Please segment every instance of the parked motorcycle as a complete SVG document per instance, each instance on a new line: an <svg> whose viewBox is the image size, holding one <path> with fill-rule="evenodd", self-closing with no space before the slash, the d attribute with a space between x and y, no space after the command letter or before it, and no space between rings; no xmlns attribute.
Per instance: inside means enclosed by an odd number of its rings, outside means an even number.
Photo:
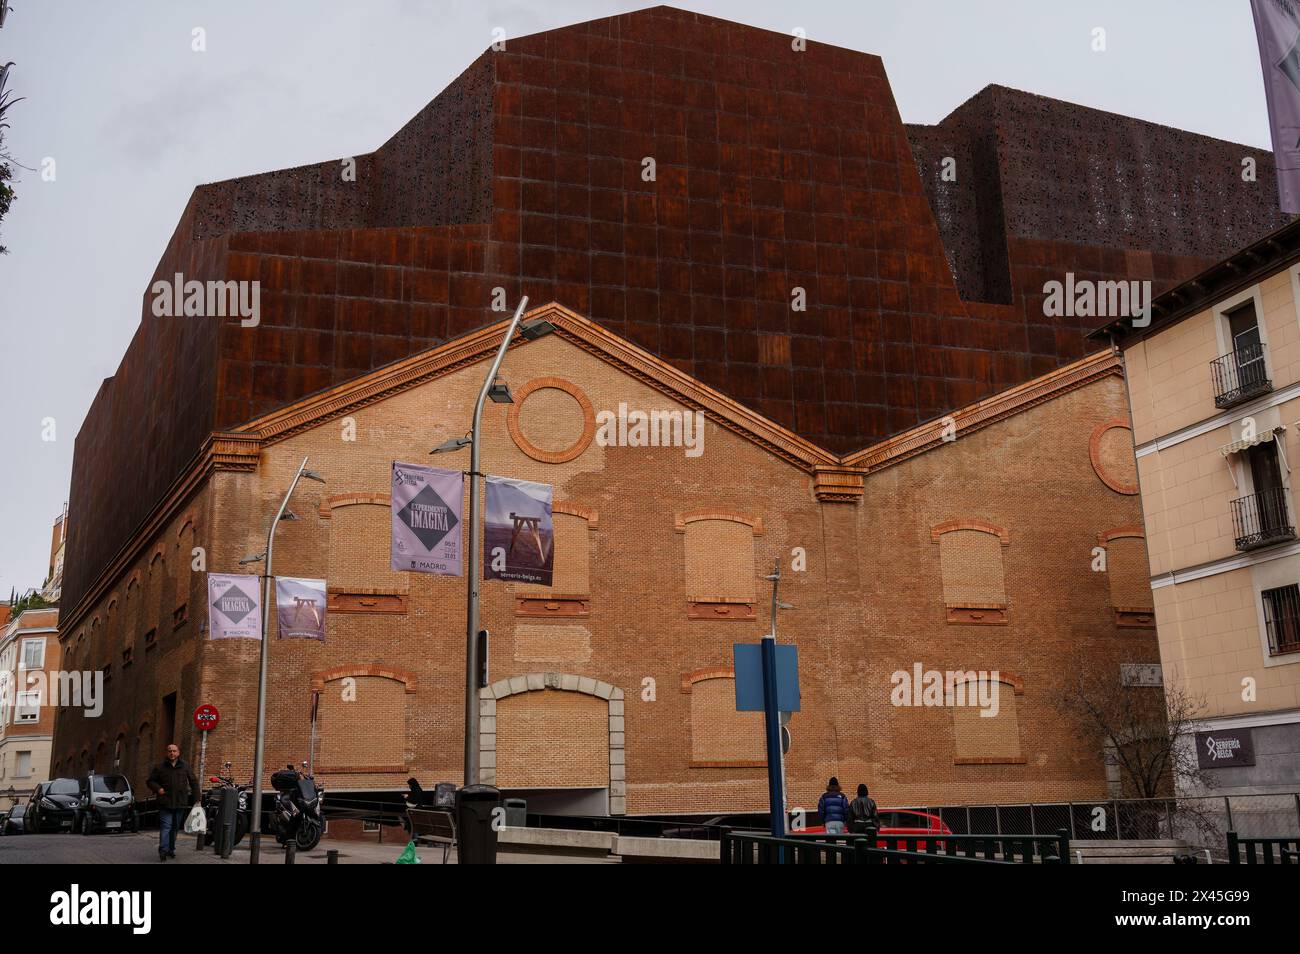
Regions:
<svg viewBox="0 0 1300 954"><path fill-rule="evenodd" d="M252 789L252 785L238 785L234 782L231 772L231 762L227 761L224 765L226 775L210 776L209 781L217 784L203 794L202 802L207 821L207 831L205 835L205 845L210 845L214 842L218 819L220 797L218 793L224 789L234 790L238 799L233 844L237 845L243 838L249 829L251 817L250 793Z"/></svg>
<svg viewBox="0 0 1300 954"><path fill-rule="evenodd" d="M306 773L304 761L302 772L291 765L272 774L271 783L276 792L275 804L271 816L271 828L279 844L285 845L293 840L299 850L308 851L316 847L322 836L324 827L322 803L325 789L316 784L312 775Z"/></svg>

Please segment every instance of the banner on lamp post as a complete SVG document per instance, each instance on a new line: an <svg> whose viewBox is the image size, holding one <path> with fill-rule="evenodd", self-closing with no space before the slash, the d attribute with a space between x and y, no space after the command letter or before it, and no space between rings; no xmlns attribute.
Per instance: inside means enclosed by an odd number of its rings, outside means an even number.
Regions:
<svg viewBox="0 0 1300 954"><path fill-rule="evenodd" d="M276 577L276 605L279 638L299 638L325 641L327 594L326 580L283 577Z"/></svg>
<svg viewBox="0 0 1300 954"><path fill-rule="evenodd" d="M258 576L208 573L208 597L209 639L239 638L262 639L261 589Z"/></svg>
<svg viewBox="0 0 1300 954"><path fill-rule="evenodd" d="M1263 75L1277 178L1280 210L1287 213L1300 212L1300 6L1293 0L1251 0Z"/></svg>
<svg viewBox="0 0 1300 954"><path fill-rule="evenodd" d="M487 476L486 481L484 551L484 579L495 579L551 586L553 581L554 539L552 511L552 487L546 484L501 477Z"/></svg>
<svg viewBox="0 0 1300 954"><path fill-rule="evenodd" d="M461 576L461 527L464 496L464 475L460 472L399 462L392 464L391 493L391 569L454 576Z"/></svg>

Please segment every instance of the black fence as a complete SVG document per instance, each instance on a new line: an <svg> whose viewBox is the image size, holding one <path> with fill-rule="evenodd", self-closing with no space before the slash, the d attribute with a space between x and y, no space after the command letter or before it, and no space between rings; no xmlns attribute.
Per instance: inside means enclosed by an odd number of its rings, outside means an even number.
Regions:
<svg viewBox="0 0 1300 954"><path fill-rule="evenodd" d="M1019 863L1070 864L1069 832L1063 828L1051 834L1034 835L1020 834L918 834L914 835L868 834L795 834L790 837L795 841L840 844L850 844L865 839L879 849L909 853L938 854Z"/></svg>
<svg viewBox="0 0 1300 954"><path fill-rule="evenodd" d="M916 842L918 839L881 839L870 829L865 833L848 836L801 836L778 838L753 832L725 832L720 839L720 863L725 864L818 864L827 865L872 864L991 864L1034 863L1032 847L1020 855L1001 853L993 842L1002 840L967 837L964 844L952 840L953 836L923 840L924 850L907 850L889 846L900 840ZM1067 850L1061 863L1069 863Z"/></svg>
<svg viewBox="0 0 1300 954"><path fill-rule="evenodd" d="M1226 836L1228 864L1300 864L1300 838L1242 838L1234 831L1229 831Z"/></svg>

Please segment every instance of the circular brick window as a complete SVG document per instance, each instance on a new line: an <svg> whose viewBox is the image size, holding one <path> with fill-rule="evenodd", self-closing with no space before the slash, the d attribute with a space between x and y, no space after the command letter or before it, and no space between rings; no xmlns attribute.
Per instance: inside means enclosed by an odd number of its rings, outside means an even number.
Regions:
<svg viewBox="0 0 1300 954"><path fill-rule="evenodd" d="M1139 491L1131 428L1128 422L1120 417L1099 424L1092 433L1090 440L1090 457L1093 468L1100 480L1112 490L1125 495L1136 495Z"/></svg>
<svg viewBox="0 0 1300 954"><path fill-rule="evenodd" d="M521 388L509 410L508 427L513 441L529 458L548 463L562 463L575 459L590 445L595 433L595 416L591 402L582 390L572 383L560 378L548 377L531 380Z"/></svg>

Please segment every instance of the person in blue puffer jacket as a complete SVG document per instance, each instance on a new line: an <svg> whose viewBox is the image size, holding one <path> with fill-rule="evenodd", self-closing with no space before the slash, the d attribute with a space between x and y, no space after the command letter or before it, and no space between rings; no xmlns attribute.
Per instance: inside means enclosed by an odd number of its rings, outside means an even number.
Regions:
<svg viewBox="0 0 1300 954"><path fill-rule="evenodd" d="M828 783L826 792L820 797L818 804L818 812L822 819L827 834L845 834L849 807L848 798L842 793L837 777L831 777Z"/></svg>

